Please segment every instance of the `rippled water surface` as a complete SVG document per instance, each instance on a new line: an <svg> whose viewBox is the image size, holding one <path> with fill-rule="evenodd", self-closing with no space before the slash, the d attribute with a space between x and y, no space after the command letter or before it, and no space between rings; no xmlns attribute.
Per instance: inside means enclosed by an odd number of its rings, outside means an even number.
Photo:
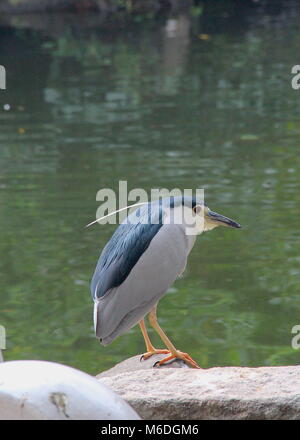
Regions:
<svg viewBox="0 0 300 440"><path fill-rule="evenodd" d="M0 64L6 65L8 89L0 92L0 295L1 301L0 322L7 330L6 359L45 359L64 363L95 373L145 349L138 326L106 347L100 346L93 333L92 312L89 284L99 253L115 228L111 225L83 229L93 219L97 208L96 193L100 188L118 189L118 180L128 180L128 188L205 188L206 201L211 208L235 219L245 227L241 230L218 229L200 236L190 256L186 273L172 287L159 306L160 323L179 349L189 352L204 368L219 365L279 365L299 363L300 353L291 348L291 328L300 322L299 270L300 256L299 221L300 184L300 92L291 88L291 66L299 63L300 31L298 8L290 6L275 13L257 10L237 17L221 15L216 19L184 14L109 28L97 23L96 16L82 16L80 26L72 16L32 17L13 17L1 27ZM158 346L157 337L150 333Z"/></svg>

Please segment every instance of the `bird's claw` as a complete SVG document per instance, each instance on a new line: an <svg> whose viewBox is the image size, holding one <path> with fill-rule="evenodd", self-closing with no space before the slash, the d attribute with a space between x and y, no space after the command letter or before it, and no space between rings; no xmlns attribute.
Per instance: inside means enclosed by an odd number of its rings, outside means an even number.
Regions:
<svg viewBox="0 0 300 440"><path fill-rule="evenodd" d="M182 353L184 352L177 351L176 353L172 354L161 360L154 363L153 368L156 368L170 361L177 359L183 360L190 368L201 369L201 367L186 353Z"/></svg>
<svg viewBox="0 0 300 440"><path fill-rule="evenodd" d="M149 351L145 353L141 356L140 361L141 362L148 359L152 356L158 354L170 354L170 350L166 349L156 349Z"/></svg>

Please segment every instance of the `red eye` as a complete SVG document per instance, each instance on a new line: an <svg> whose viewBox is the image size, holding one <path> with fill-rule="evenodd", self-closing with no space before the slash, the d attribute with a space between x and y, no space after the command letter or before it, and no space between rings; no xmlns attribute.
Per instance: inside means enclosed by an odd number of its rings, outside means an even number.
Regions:
<svg viewBox="0 0 300 440"><path fill-rule="evenodd" d="M193 207L193 211L195 214L199 214L201 211L202 207L200 205L196 205Z"/></svg>

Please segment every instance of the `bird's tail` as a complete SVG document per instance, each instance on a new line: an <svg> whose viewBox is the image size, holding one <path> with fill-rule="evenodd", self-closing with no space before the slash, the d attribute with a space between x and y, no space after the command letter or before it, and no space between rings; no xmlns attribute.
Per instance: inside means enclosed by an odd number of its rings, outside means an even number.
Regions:
<svg viewBox="0 0 300 440"><path fill-rule="evenodd" d="M97 337L99 337L97 333L98 333L99 329L99 321L98 310L99 300L98 302L97 299L94 302L94 330Z"/></svg>
<svg viewBox="0 0 300 440"><path fill-rule="evenodd" d="M95 299L94 304L94 329L96 337L100 340L101 345L106 345L110 343L114 338L106 335L107 334L103 334L103 324L101 327L100 323L101 324L100 320L103 319L103 313L101 313L101 306L104 307L103 302L101 305L100 302L102 302L97 299Z"/></svg>

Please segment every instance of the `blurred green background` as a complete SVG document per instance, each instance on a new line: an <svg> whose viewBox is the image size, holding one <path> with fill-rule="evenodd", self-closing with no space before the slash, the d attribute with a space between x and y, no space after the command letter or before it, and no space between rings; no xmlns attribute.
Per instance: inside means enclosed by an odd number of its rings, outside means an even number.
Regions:
<svg viewBox="0 0 300 440"><path fill-rule="evenodd" d="M94 374L145 350L138 326L106 347L102 347L94 336L89 285L99 253L116 227L97 225L87 231L83 226L94 219L97 207L96 192L102 188L118 189L118 180L128 180L128 188L205 188L206 200L210 208L233 218L244 226L243 230L218 229L199 237L190 257L185 275L175 283L159 305L160 323L178 348L189 353L204 367L235 365L253 366L299 364L300 352L291 348L291 327L300 323L299 270L300 256L299 219L300 185L299 169L300 123L300 92L291 88L291 67L299 62L300 38L300 7L294 2L257 3L244 8L231 2L197 2L188 10L105 18L95 13L3 16L0 22L0 63L7 69L7 91L0 91L0 324L7 328L5 359L43 359L65 363ZM150 330L157 347L161 345Z"/></svg>

